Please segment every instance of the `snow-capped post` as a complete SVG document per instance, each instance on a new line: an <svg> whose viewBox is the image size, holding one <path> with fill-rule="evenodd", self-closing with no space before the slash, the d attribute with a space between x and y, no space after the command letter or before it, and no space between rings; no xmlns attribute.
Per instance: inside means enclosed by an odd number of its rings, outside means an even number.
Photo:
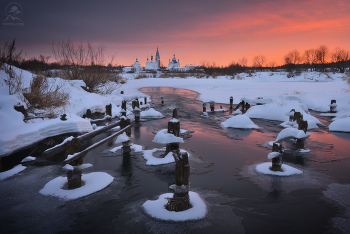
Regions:
<svg viewBox="0 0 350 234"><path fill-rule="evenodd" d="M142 100L140 103L141 107L143 104Z"/></svg>
<svg viewBox="0 0 350 234"><path fill-rule="evenodd" d="M122 103L122 109L126 111L126 100L123 100Z"/></svg>
<svg viewBox="0 0 350 234"><path fill-rule="evenodd" d="M132 100L132 109L134 110L136 105L136 101L134 100Z"/></svg>
<svg viewBox="0 0 350 234"><path fill-rule="evenodd" d="M67 170L68 189L74 189L80 187L81 187L81 182L82 170L77 168L72 169L74 170ZM77 139L76 137L66 143L66 160L69 154L70 155L74 155L74 154L79 152L80 147L80 143L78 137ZM82 164L83 162L83 158L81 157L69 163L72 166L77 166Z"/></svg>
<svg viewBox="0 0 350 234"><path fill-rule="evenodd" d="M243 100L241 101L241 105L242 113L246 112L245 111L245 101Z"/></svg>
<svg viewBox="0 0 350 234"><path fill-rule="evenodd" d="M135 122L139 122L140 120L140 116L141 110L137 107L136 106L134 110Z"/></svg>
<svg viewBox="0 0 350 234"><path fill-rule="evenodd" d="M106 105L106 115L112 116L112 104L111 103L108 105Z"/></svg>
<svg viewBox="0 0 350 234"><path fill-rule="evenodd" d="M287 114L289 117L289 122L293 122L294 121L294 117L295 109L293 109L288 113Z"/></svg>
<svg viewBox="0 0 350 234"><path fill-rule="evenodd" d="M168 122L168 131L166 132L171 133L176 136L179 137L180 131L180 122L177 118L177 110L176 107L173 111L172 119Z"/></svg>
<svg viewBox="0 0 350 234"><path fill-rule="evenodd" d="M230 109L234 108L233 107L233 97L231 95L230 100Z"/></svg>
<svg viewBox="0 0 350 234"><path fill-rule="evenodd" d="M331 104L329 105L330 107L330 113L336 113L337 111L336 106L337 108L336 100L331 100Z"/></svg>
<svg viewBox="0 0 350 234"><path fill-rule="evenodd" d="M297 122L299 125L299 123L303 118L303 114L302 116L301 112L294 112L294 115L293 120Z"/></svg>
<svg viewBox="0 0 350 234"><path fill-rule="evenodd" d="M305 134L306 134L308 127L308 122L303 120L300 120L298 124L298 130L303 130ZM297 139L296 146L300 149L304 148L305 143L305 139L304 138L302 139Z"/></svg>
<svg viewBox="0 0 350 234"><path fill-rule="evenodd" d="M147 102L147 97L144 97L144 103L146 106Z"/></svg>
<svg viewBox="0 0 350 234"><path fill-rule="evenodd" d="M268 155L268 159L272 159L272 168L271 166L270 170L275 171L281 171L281 167L283 162L282 159L282 155L283 151L282 148L282 144L280 143L273 143L272 153L269 153Z"/></svg>
<svg viewBox="0 0 350 234"><path fill-rule="evenodd" d="M123 109L120 111L122 116L126 117L126 111Z"/></svg>
<svg viewBox="0 0 350 234"><path fill-rule="evenodd" d="M124 91L121 91L120 94L124 94Z"/></svg>
<svg viewBox="0 0 350 234"><path fill-rule="evenodd" d="M247 112L250 107L250 105L247 101L245 105L246 110Z"/></svg>
<svg viewBox="0 0 350 234"><path fill-rule="evenodd" d="M202 105L203 109L203 113L207 112L206 111L206 109L207 103L203 101Z"/></svg>
<svg viewBox="0 0 350 234"><path fill-rule="evenodd" d="M126 131L127 136L129 136L130 138L131 134L131 128L128 128ZM125 127L129 125L131 125L131 123L130 119L126 119L126 126Z"/></svg>
<svg viewBox="0 0 350 234"><path fill-rule="evenodd" d="M92 114L90 109L87 109L86 114L86 118L90 118L91 120Z"/></svg>
<svg viewBox="0 0 350 234"><path fill-rule="evenodd" d="M164 101L163 96L160 96L161 100L161 104L164 105Z"/></svg>
<svg viewBox="0 0 350 234"><path fill-rule="evenodd" d="M210 102L209 100L211 112L214 112L215 108L215 101L211 100Z"/></svg>
<svg viewBox="0 0 350 234"><path fill-rule="evenodd" d="M175 184L172 188L174 189L174 194L172 198L167 198L168 202L165 208L170 211L180 212L181 211L188 210L190 207L189 189L190 187L189 179L190 173L190 165L188 160L188 156L187 152L181 154L179 150L173 150L173 156L175 160Z"/></svg>
<svg viewBox="0 0 350 234"><path fill-rule="evenodd" d="M125 156L130 155L131 150L130 145L130 140L127 141L123 142L122 143L122 147L123 155Z"/></svg>

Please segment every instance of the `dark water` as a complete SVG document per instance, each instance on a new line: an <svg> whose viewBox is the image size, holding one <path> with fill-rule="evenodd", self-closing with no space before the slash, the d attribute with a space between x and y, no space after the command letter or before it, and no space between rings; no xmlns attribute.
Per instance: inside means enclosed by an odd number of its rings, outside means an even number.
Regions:
<svg viewBox="0 0 350 234"><path fill-rule="evenodd" d="M344 133L328 133L324 127L311 131L311 137L306 140L306 148L311 149L311 153L301 154L294 152L292 143L285 143L286 152L283 159L285 163L303 171L303 175L284 178L256 174L254 168L257 163L268 162L267 155L271 150L267 142L273 141L281 130L280 122L254 119L255 124L264 128L260 130L221 129L220 125L228 116L229 112L210 114L208 118L201 117L201 102L196 99L197 93L188 90L168 88L144 88L140 90L151 96L157 110L167 118L138 123L132 131L132 143L142 145L148 149L159 148L164 146L152 142L155 131L166 128L174 107L178 109L178 118L181 122L181 128L195 131L179 147L190 151L191 176L190 174L191 190L200 194L207 203L210 210L206 218L202 220L182 223L165 222L152 219L143 212L141 205L147 200L157 199L159 195L171 191L167 188L174 183L174 164L159 166L146 166L142 155L133 153L130 157L123 157L120 152L112 153L108 151L115 147L113 141L108 142L87 154L84 159L84 163L92 163L93 167L84 169L84 173L103 171L108 173L115 178L114 182L104 190L83 198L72 201L66 201L53 197L43 196L38 192L49 181L56 177L66 175L59 164L40 166L30 166L22 173L0 182L0 207L1 233L190 233L346 233L345 229L331 220L336 217L345 218L345 222L349 221L344 207L323 195L331 183L350 184L350 157L348 153L350 134ZM89 145L113 133L108 132L88 141ZM328 126L330 119L312 113ZM160 106L160 96L164 96L165 106ZM222 107L229 109L228 105Z"/></svg>

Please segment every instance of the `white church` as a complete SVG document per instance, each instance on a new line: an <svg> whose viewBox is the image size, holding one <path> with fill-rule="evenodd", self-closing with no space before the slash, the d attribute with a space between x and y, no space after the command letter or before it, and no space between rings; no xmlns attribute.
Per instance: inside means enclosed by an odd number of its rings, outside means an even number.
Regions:
<svg viewBox="0 0 350 234"><path fill-rule="evenodd" d="M151 60L147 59L145 68L141 67L140 63L139 63L137 58L136 57L136 61L133 66L129 67L124 67L123 70L125 72L132 72L147 71L156 70L160 69L160 57L158 47L157 45L157 48L155 60L153 60L153 55L151 55ZM175 54L172 60L169 59L168 67L165 69L169 70L173 70L184 71L192 69L197 66L192 65L188 65L184 67L181 67L180 64L179 59L176 59Z"/></svg>

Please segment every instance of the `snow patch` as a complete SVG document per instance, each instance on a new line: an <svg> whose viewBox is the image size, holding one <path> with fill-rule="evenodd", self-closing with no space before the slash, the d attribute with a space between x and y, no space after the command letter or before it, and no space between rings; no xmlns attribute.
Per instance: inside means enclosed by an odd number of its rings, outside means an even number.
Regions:
<svg viewBox="0 0 350 234"><path fill-rule="evenodd" d="M21 165L18 165L16 166L11 169L7 171L3 172L0 173L0 181L1 181L14 175L26 169L26 167Z"/></svg>
<svg viewBox="0 0 350 234"><path fill-rule="evenodd" d="M302 171L287 165L283 164L281 166L282 171L271 171L270 168L273 165L269 162L265 162L265 163L258 164L256 167L256 171L260 173L268 175L285 176L289 176L297 174L303 174L303 172Z"/></svg>
<svg viewBox="0 0 350 234"><path fill-rule="evenodd" d="M248 116L242 115L236 115L221 123L223 127L228 128L228 127L246 129L257 129L260 127L256 125L255 125Z"/></svg>

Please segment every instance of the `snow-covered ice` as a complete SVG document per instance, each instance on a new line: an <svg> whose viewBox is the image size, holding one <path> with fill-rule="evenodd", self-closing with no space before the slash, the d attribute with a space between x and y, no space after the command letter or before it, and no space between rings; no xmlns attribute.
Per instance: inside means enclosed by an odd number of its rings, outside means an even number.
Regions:
<svg viewBox="0 0 350 234"><path fill-rule="evenodd" d="M8 171L0 172L0 181L1 181L14 175L17 174L22 171L26 169L26 167L21 165L18 165L9 170Z"/></svg>
<svg viewBox="0 0 350 234"><path fill-rule="evenodd" d="M282 164L281 167L282 171L274 171L270 170L271 165L272 166L271 162L267 162L259 164L256 167L256 171L260 173L268 175L281 176L289 176L297 174L302 174L304 173L300 170L292 167L285 164Z"/></svg>
<svg viewBox="0 0 350 234"><path fill-rule="evenodd" d="M172 211L168 211L165 207L167 203L167 197L173 197L173 193L168 193L160 195L158 199L153 201L149 200L145 202L142 206L147 214L157 219L181 222L185 221L196 220L205 218L208 210L206 204L200 196L200 195L194 192L190 191L189 193L191 208L187 210L179 212Z"/></svg>
<svg viewBox="0 0 350 234"><path fill-rule="evenodd" d="M282 154L279 152L271 152L269 153L267 158L270 159L277 157L278 157Z"/></svg>
<svg viewBox="0 0 350 234"><path fill-rule="evenodd" d="M114 178L107 173L103 172L94 172L82 175L82 180L85 184L78 188L69 190L61 189L67 182L67 177L58 177L48 182L39 192L44 195L49 195L54 196L68 200L80 198L91 194L99 191L105 188L113 182Z"/></svg>
<svg viewBox="0 0 350 234"><path fill-rule="evenodd" d="M153 156L153 152L154 153L158 151L164 151L164 149L158 149L156 148L152 150L143 150L143 156L146 161L146 165L159 165L171 163L175 162L172 151L171 153L170 151L164 158L158 158ZM186 151L182 149L180 149L181 154L182 153L187 152L189 157L190 157L190 154Z"/></svg>
<svg viewBox="0 0 350 234"><path fill-rule="evenodd" d="M221 123L223 127L228 128L228 127L246 129L259 129L259 126L255 125L248 116L242 115L237 115L228 119L224 122Z"/></svg>

